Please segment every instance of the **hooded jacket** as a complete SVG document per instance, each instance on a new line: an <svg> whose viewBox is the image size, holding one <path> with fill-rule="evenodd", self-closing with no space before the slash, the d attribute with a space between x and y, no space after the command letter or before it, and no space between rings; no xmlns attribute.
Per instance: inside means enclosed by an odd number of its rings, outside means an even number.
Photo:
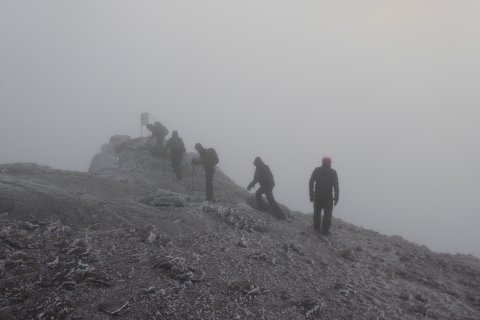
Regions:
<svg viewBox="0 0 480 320"><path fill-rule="evenodd" d="M338 177L337 172L328 166L322 166L314 169L309 182L309 192L311 197L314 195L316 201L323 199L328 200L334 199L337 203L339 199L339 188ZM331 194L333 190L334 195ZM314 190L314 185L315 187L315 193Z"/></svg>

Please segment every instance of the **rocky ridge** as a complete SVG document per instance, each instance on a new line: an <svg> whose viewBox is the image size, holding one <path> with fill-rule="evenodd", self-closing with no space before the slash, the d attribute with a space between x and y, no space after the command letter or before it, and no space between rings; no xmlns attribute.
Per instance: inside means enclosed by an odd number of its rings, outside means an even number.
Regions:
<svg viewBox="0 0 480 320"><path fill-rule="evenodd" d="M292 211L287 222L277 220L267 213L256 210L249 194L218 170L214 182L218 203L203 203L202 169L194 173L188 165L191 154L184 161L185 178L178 183L168 161L151 157L144 145L144 139L115 136L102 148L102 152L93 159L89 173L63 171L33 164L0 164L0 319L200 319L480 319L480 261L473 256L440 254L396 236L390 237L335 219L330 237L318 236L311 228L312 216Z"/></svg>

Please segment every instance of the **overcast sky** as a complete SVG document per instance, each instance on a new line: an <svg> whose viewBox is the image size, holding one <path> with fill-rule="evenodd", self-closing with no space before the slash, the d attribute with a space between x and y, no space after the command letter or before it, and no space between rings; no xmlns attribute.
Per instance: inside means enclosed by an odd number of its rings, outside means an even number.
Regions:
<svg viewBox="0 0 480 320"><path fill-rule="evenodd" d="M480 41L480 0L471 0L285 1L277 0L253 1L199 0L187 1L46 1L2 0L0 7L0 162L35 162L63 169L86 171L91 158L113 134L140 135L140 112L149 112L171 129L177 129L191 151L195 142L215 147L221 159L220 167L239 184L246 186L253 175L252 159L259 154L271 168L277 183L274 193L278 201L303 212L312 212L308 196L308 178L323 155L330 155L340 178L340 201L333 215L353 223L388 234L397 234L440 251L480 254L480 206L479 202L480 162Z"/></svg>

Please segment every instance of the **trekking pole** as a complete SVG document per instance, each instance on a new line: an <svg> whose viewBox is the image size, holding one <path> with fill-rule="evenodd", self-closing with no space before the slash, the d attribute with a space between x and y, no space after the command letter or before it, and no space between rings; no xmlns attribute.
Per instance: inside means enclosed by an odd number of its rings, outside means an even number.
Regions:
<svg viewBox="0 0 480 320"><path fill-rule="evenodd" d="M194 189L193 184L194 180L195 166L192 166L192 171L191 186L191 193L193 194Z"/></svg>
<svg viewBox="0 0 480 320"><path fill-rule="evenodd" d="M200 190L200 184L199 179L198 172L195 172L196 184L195 182L196 188Z"/></svg>
<svg viewBox="0 0 480 320"><path fill-rule="evenodd" d="M164 156L165 156L162 152L161 158L162 164L162 168L163 178L165 178L167 167L167 161Z"/></svg>

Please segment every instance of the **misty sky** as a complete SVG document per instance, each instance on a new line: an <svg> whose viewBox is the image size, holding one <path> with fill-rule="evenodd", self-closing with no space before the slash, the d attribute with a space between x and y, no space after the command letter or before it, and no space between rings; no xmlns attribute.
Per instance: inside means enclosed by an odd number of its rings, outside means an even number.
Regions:
<svg viewBox="0 0 480 320"><path fill-rule="evenodd" d="M149 112L171 129L178 129L190 151L196 142L215 147L221 159L220 167L239 184L246 186L253 175L253 158L259 154L271 168L277 183L274 193L278 201L305 212L312 212L308 196L308 178L323 155L330 155L339 174L341 194L334 216L386 234L397 234L440 251L480 254L480 206L479 202L480 126L480 2L476 0L283 1L279 0L247 1L206 0L202 1L47 1L1 0L0 8L0 162L35 162L63 169L86 171L91 158L113 134L140 135L139 114Z"/></svg>

